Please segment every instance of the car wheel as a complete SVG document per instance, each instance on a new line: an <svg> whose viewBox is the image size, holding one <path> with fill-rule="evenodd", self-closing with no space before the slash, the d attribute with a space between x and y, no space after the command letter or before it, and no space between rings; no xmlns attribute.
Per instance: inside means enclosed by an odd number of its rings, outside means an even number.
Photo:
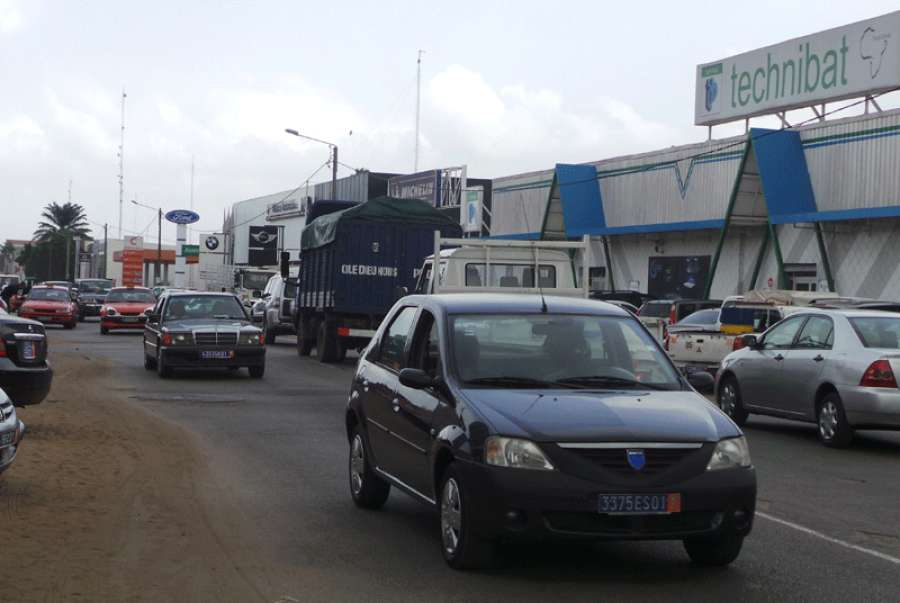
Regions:
<svg viewBox="0 0 900 603"><path fill-rule="evenodd" d="M747 420L749 414L743 406L739 387L736 379L732 377L725 377L720 385L717 397L718 405L722 411L726 414L739 426L744 426Z"/></svg>
<svg viewBox="0 0 900 603"><path fill-rule="evenodd" d="M103 335L107 335L109 331L108 328L100 326L100 334Z"/></svg>
<svg viewBox="0 0 900 603"><path fill-rule="evenodd" d="M826 446L836 448L843 448L848 446L853 438L853 429L849 424L839 395L833 392L825 396L818 406L817 413L818 434L821 442Z"/></svg>
<svg viewBox="0 0 900 603"><path fill-rule="evenodd" d="M251 378L259 379L263 377L265 372L265 366L252 366L247 368Z"/></svg>
<svg viewBox="0 0 900 603"><path fill-rule="evenodd" d="M172 374L172 369L166 364L164 355L160 352L157 357L156 364L157 373L160 378L169 378Z"/></svg>
<svg viewBox="0 0 900 603"><path fill-rule="evenodd" d="M353 501L358 507L372 510L379 509L385 504L390 492L390 484L381 478L375 473L368 460L360 431L358 427L354 430L350 445L350 452L348 469L350 490Z"/></svg>
<svg viewBox="0 0 900 603"><path fill-rule="evenodd" d="M463 478L452 463L444 474L440 492L439 508L440 514L441 547L444 558L448 565L455 569L476 569L492 566L496 544L479 536L475 530L471 517L474 510L474 504Z"/></svg>
<svg viewBox="0 0 900 603"><path fill-rule="evenodd" d="M685 549L692 562L699 565L715 567L727 566L738 557L742 547L743 537L729 532L710 538L696 538L684 539L683 544Z"/></svg>

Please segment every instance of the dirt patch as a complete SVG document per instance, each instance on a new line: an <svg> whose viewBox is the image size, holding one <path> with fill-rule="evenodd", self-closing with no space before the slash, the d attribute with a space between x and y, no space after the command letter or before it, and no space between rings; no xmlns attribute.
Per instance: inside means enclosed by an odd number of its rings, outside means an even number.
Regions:
<svg viewBox="0 0 900 603"><path fill-rule="evenodd" d="M50 398L56 402L18 410L29 430L15 465L0 478L0 524L3 536L0 596L5 601L185 601L190 600L235 601L262 600L261 594L241 575L234 551L225 542L240 542L236 535L214 531L198 495L198 483L207 479L205 462L185 432L130 405L110 362L95 358L88 360L78 353L58 353L54 356L56 375Z"/></svg>

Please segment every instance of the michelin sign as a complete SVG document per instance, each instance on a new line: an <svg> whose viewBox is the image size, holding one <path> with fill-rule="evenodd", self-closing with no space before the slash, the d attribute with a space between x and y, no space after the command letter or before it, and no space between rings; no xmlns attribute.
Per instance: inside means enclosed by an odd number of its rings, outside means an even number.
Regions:
<svg viewBox="0 0 900 603"><path fill-rule="evenodd" d="M710 63L698 65L696 73L695 125L711 125L844 99L863 96L900 87L900 10L883 16L832 29Z"/></svg>

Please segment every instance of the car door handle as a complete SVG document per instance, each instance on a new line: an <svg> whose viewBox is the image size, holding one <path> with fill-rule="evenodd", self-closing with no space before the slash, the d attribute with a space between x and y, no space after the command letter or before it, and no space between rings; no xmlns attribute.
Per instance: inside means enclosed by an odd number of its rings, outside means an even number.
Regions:
<svg viewBox="0 0 900 603"><path fill-rule="evenodd" d="M400 410L399 400L395 398L396 399L392 400L392 404L393 412L398 413Z"/></svg>
<svg viewBox="0 0 900 603"><path fill-rule="evenodd" d="M784 356L780 354L774 356L774 360L778 361L782 361L784 358Z"/></svg>
<svg viewBox="0 0 900 603"><path fill-rule="evenodd" d="M824 360L824 357L820 354L816 356L811 359L816 362L820 362Z"/></svg>

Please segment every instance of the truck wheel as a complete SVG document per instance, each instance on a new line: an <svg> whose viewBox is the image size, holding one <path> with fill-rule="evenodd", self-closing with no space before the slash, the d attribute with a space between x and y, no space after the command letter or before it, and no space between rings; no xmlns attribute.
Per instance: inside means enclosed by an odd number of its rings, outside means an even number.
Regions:
<svg viewBox="0 0 900 603"><path fill-rule="evenodd" d="M328 325L326 321L322 321L319 326L318 331L318 336L316 342L316 354L319 361L323 363L334 363L337 359L337 339L333 328Z"/></svg>
<svg viewBox="0 0 900 603"><path fill-rule="evenodd" d="M298 322L297 333L297 349L298 355L302 357L310 355L312 349L315 345L316 339L310 336L310 323L301 321L302 322Z"/></svg>

